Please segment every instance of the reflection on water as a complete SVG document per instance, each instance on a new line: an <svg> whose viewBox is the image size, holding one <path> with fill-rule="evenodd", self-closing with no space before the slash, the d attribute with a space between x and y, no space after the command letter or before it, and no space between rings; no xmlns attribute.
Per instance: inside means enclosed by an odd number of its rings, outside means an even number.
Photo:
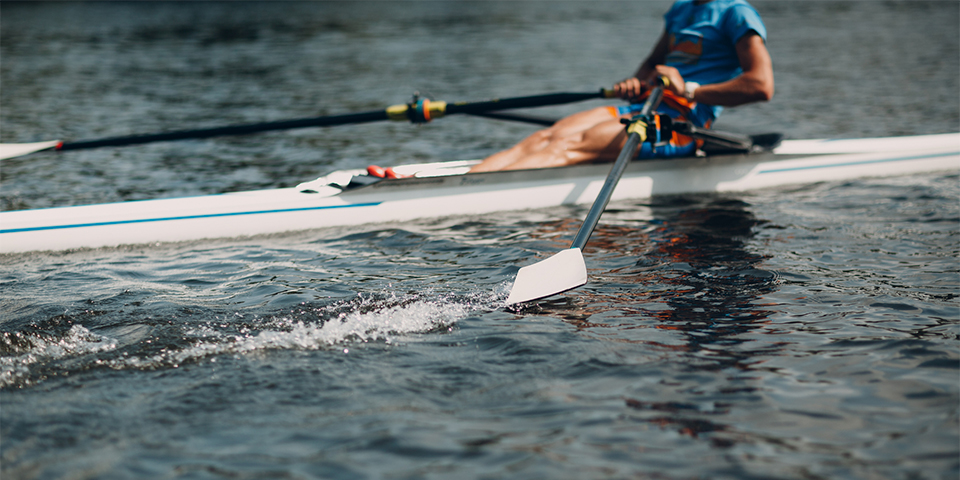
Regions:
<svg viewBox="0 0 960 480"><path fill-rule="evenodd" d="M754 393L758 387L745 380L763 355L776 354L770 349L754 350L745 345L751 342L743 335L769 323L768 318L777 311L762 298L778 289L779 276L761 265L767 257L754 251L750 244L757 230L768 225L768 221L756 218L747 203L736 198L683 196L679 197L662 197L642 206L653 221L653 227L642 229L632 228L614 211L613 225L602 226L594 235L586 251L589 265L606 252L626 252L625 243L632 242L635 264L614 268L603 274L604 288L589 292L572 312L562 301L556 301L543 312L561 315L583 332L606 338L605 330L653 329L670 332L665 343L640 334L633 342L668 353L691 374L739 371L737 384L720 387L720 393L741 395ZM719 419L729 411L729 401L719 400L708 405L678 401L668 402L627 397L624 404L631 409L644 412L641 421L692 436L737 430ZM716 447L730 447L736 442L731 435L714 436L710 440ZM611 310L617 310L615 323L609 320ZM624 335L617 335L610 340L624 342Z"/></svg>
<svg viewBox="0 0 960 480"><path fill-rule="evenodd" d="M798 188L795 197L781 198L774 192L735 196L690 196L659 198L631 213L647 215L647 221L628 217L614 207L585 252L592 282L567 298L542 303L540 313L565 319L583 338L608 344L607 352L594 358L623 385L622 403L626 409L621 431L645 432L650 425L728 452L729 475L763 478L812 474L805 461L827 455L836 460L840 472L904 471L926 451L933 469L957 471L955 447L938 447L922 438L927 434L945 441L956 440L956 412L939 413L943 428L909 424L918 412L957 401L956 382L942 375L958 369L957 352L948 353L934 338L956 338L957 266L941 257L957 239L956 204L946 207L941 201L958 196L955 175L925 184L916 179L851 182L838 197L829 185ZM790 467L760 467L755 463L757 449L773 448ZM893 459L883 464L857 464L843 459L886 452ZM888 428L899 432L881 447L868 438L887 435ZM928 220L897 223L895 216ZM632 252L629 264L615 252ZM937 296L950 284L954 293ZM623 344L641 346L643 355ZM921 288L916 278L930 279Z"/></svg>
<svg viewBox="0 0 960 480"><path fill-rule="evenodd" d="M749 250L748 245L756 228L768 222L755 218L745 203L739 200L718 198L701 205L679 206L667 199L653 209L672 211L652 236L655 240L652 250L639 260L637 273L645 282L673 288L638 296L645 302L664 303L667 308L649 313L659 322L654 328L683 332L684 344L668 347L681 352L691 371L721 371L732 369L748 372L759 362L756 351L737 347L748 341L742 335L765 323L773 312L768 304L758 303L762 297L778 288L777 275L760 267L765 257ZM711 435L710 440L716 448L730 448L737 442L731 434L736 428L720 420L729 409L725 402L718 402L706 409L694 403L646 401L628 398L625 404L632 409L653 412L657 416L644 420L663 428L674 428L679 434L695 437L704 434L729 433L725 435ZM758 388L749 384L724 388L721 393L750 394ZM693 414L700 418L689 418Z"/></svg>
<svg viewBox="0 0 960 480"><path fill-rule="evenodd" d="M650 313L662 323L657 328L676 330L687 334L688 342L683 349L699 359L708 355L714 362L696 368L719 369L731 367L746 369L751 361L740 356L738 348L730 348L742 342L737 337L763 323L772 312L767 305L757 304L759 298L777 289L777 274L759 268L766 257L750 251L747 247L755 229L767 222L754 218L743 201L718 199L701 206L682 210L664 220L664 225L656 232L653 250L639 260L637 274L647 283L669 286L663 290L639 295L639 301L646 303L665 303L669 308Z"/></svg>

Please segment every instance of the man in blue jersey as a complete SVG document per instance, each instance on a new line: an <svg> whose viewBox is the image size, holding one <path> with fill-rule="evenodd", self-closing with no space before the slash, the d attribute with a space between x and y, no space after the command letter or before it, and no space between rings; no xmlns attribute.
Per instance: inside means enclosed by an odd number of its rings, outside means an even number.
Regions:
<svg viewBox="0 0 960 480"><path fill-rule="evenodd" d="M600 107L566 117L547 129L536 132L513 147L489 157L473 168L473 172L562 166L615 159L626 142L626 132L619 119L636 115L656 78L665 77L669 80L664 92L664 98L657 112L707 129L725 107L771 100L774 90L772 63L766 45L766 29L758 13L746 0L677 0L665 16L665 30L655 47L633 76L616 84L614 90L618 97L631 101L631 105L620 107ZM640 158L688 156L694 154L698 146L693 139L674 133L668 145L653 148L645 142L638 154Z"/></svg>

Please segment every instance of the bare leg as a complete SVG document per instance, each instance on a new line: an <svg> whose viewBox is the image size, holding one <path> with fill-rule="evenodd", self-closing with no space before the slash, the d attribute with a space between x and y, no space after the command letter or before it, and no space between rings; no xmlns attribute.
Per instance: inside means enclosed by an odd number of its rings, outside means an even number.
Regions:
<svg viewBox="0 0 960 480"><path fill-rule="evenodd" d="M537 166L516 166L520 161L524 165L537 165L524 160L528 158L550 158L555 157L558 150L563 145L569 147L571 142L576 143L582 142L585 138L589 138L592 144L603 140L595 138L599 131L592 135L586 135L586 132L613 119L619 125L618 120L611 116L609 109L605 107L600 107L571 115L562 119L552 126L534 133L513 147L493 155L471 169L471 172L477 172L524 168L536 168L552 166L554 162Z"/></svg>
<svg viewBox="0 0 960 480"><path fill-rule="evenodd" d="M626 135L624 125L620 123L619 118L612 118L598 124L583 132L573 134L552 140L544 149L521 158L502 168L506 170L542 168L565 166L598 161L610 161L616 158L626 142Z"/></svg>

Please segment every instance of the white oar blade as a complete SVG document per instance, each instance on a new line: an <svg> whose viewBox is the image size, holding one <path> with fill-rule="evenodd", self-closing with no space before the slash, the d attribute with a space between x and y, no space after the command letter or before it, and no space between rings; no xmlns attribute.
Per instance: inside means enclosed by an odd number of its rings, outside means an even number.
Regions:
<svg viewBox="0 0 960 480"><path fill-rule="evenodd" d="M27 143L5 144L0 144L0 160L18 157L27 154L56 147L61 142L57 141L49 141L45 142Z"/></svg>
<svg viewBox="0 0 960 480"><path fill-rule="evenodd" d="M520 269L507 301L508 305L527 302L561 293L586 284L587 280L586 266L580 248L572 248L562 251L547 259Z"/></svg>

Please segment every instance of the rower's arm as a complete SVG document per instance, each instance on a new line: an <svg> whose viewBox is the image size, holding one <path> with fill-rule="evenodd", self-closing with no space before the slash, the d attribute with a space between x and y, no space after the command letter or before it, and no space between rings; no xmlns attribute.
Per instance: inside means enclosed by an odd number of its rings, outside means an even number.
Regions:
<svg viewBox="0 0 960 480"><path fill-rule="evenodd" d="M669 38L667 32L664 31L658 42L645 60L638 68L633 78L642 79L647 79L652 75L655 70L656 66L664 63L669 52Z"/></svg>
<svg viewBox="0 0 960 480"><path fill-rule="evenodd" d="M726 82L701 86L694 92L694 101L717 106L736 106L759 101L769 101L774 95L774 81L771 58L762 38L756 34L748 34L740 39L735 46L743 73L737 77Z"/></svg>
<svg viewBox="0 0 960 480"><path fill-rule="evenodd" d="M659 40L643 63L638 68L634 76L626 79L614 85L614 92L620 98L632 101L639 99L644 88L640 79L647 79L655 70L657 65L661 64L665 61L669 48L669 37L665 30Z"/></svg>

